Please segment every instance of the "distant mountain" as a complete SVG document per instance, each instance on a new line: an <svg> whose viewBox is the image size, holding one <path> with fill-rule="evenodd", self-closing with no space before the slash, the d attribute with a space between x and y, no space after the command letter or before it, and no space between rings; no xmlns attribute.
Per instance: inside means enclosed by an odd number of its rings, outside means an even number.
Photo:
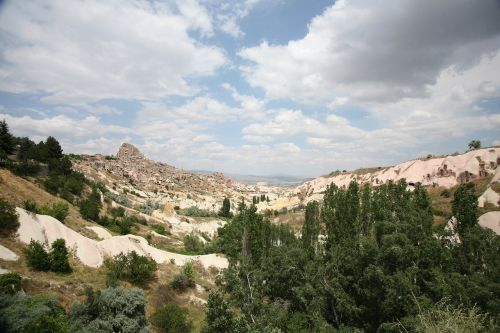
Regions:
<svg viewBox="0 0 500 333"><path fill-rule="evenodd" d="M294 176L282 175L269 175L265 176L251 175L246 175L234 173L224 173L224 177L228 178L239 183L250 185L255 185L259 183L265 183L270 186L289 186L291 187L299 185L309 180L312 180L312 178L298 177ZM213 171L201 170L193 170L189 172L207 175L213 174Z"/></svg>

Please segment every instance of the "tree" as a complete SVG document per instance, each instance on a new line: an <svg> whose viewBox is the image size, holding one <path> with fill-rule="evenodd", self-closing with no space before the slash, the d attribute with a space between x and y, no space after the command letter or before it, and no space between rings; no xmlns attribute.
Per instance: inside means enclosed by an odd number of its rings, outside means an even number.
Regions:
<svg viewBox="0 0 500 333"><path fill-rule="evenodd" d="M48 215L53 217L63 223L64 223L66 217L67 217L69 210L69 205L63 202L57 202L52 205L53 206L44 205L40 207L37 209L37 213L43 215Z"/></svg>
<svg viewBox="0 0 500 333"><path fill-rule="evenodd" d="M108 270L108 278L113 279L119 279L129 281L136 284L145 284L154 279L156 271L158 267L157 263L152 258L140 255L133 251L126 254L120 253L119 255L115 256L113 260L107 260L105 264Z"/></svg>
<svg viewBox="0 0 500 333"><path fill-rule="evenodd" d="M183 292L189 288L195 288L195 273L193 268L192 263L188 262L182 268L180 273L174 276L170 282L172 288L178 291Z"/></svg>
<svg viewBox="0 0 500 333"><path fill-rule="evenodd" d="M68 251L66 247L65 240L63 239L56 239L52 244L52 249L49 255L50 263L50 267L51 271L59 273L65 273L67 274L73 272L69 262L68 257Z"/></svg>
<svg viewBox="0 0 500 333"><path fill-rule="evenodd" d="M470 151L471 150L472 150L481 148L481 141L479 140L473 140L471 141L470 141L468 145Z"/></svg>
<svg viewBox="0 0 500 333"><path fill-rule="evenodd" d="M103 333L113 333L117 332L130 333L146 333L150 332L150 326L146 318L146 301L143 290L136 288L127 288L117 287L102 290L96 294L92 293L88 293L86 302L83 304L77 304L73 306L70 313L71 323L70 332Z"/></svg>
<svg viewBox="0 0 500 333"><path fill-rule="evenodd" d="M10 132L9 129L8 125L5 120L1 120L0 123L0 152L2 152L6 155L12 154L15 150L15 145L14 138Z"/></svg>
<svg viewBox="0 0 500 333"><path fill-rule="evenodd" d="M27 262L28 266L35 270L40 271L46 271L50 270L50 260L49 255L45 249L42 243L34 240L31 240L24 252Z"/></svg>
<svg viewBox="0 0 500 333"><path fill-rule="evenodd" d="M11 297L2 301L4 307L0 309L0 331L7 333L15 333L19 332L28 333L68 333L68 327L64 309L55 296L46 294L41 294L32 296L19 293Z"/></svg>
<svg viewBox="0 0 500 333"><path fill-rule="evenodd" d="M94 188L88 198L84 200L80 203L80 213L82 217L89 220L98 221L99 219L99 215L101 206L100 195L95 188Z"/></svg>
<svg viewBox="0 0 500 333"><path fill-rule="evenodd" d="M222 206L220 213L221 216L229 218L230 216L231 218L231 211L230 213L231 206L230 199L226 197L227 198L224 198Z"/></svg>
<svg viewBox="0 0 500 333"><path fill-rule="evenodd" d="M49 160L52 159L59 159L63 157L63 151L59 143L54 137L50 136L46 139L45 143L45 147L47 152L47 156Z"/></svg>
<svg viewBox="0 0 500 333"><path fill-rule="evenodd" d="M318 249L318 240L320 229L320 214L319 205L317 201L312 201L307 204L306 209L305 216L305 220L302 231L302 240L303 248L307 251L312 253L316 253Z"/></svg>
<svg viewBox="0 0 500 333"><path fill-rule="evenodd" d="M0 197L0 235L4 237L9 237L13 235L17 230L19 226L18 216L14 206L4 199Z"/></svg>
<svg viewBox="0 0 500 333"><path fill-rule="evenodd" d="M188 312L187 310L172 302L168 302L166 305L156 311L153 315L151 319L152 323L158 328L160 332L171 333L187 333L191 332L192 327L192 323L187 319Z"/></svg>
<svg viewBox="0 0 500 333"><path fill-rule="evenodd" d="M228 303L224 300L223 296L220 292L214 291L209 294L206 310L206 326L203 328L202 333L234 333L238 332L237 327L237 322L234 315L230 309Z"/></svg>
<svg viewBox="0 0 500 333"><path fill-rule="evenodd" d="M453 215L457 220L457 230L460 236L463 237L466 231L471 228L477 225L478 215L477 209L478 205L477 196L473 193L473 184L462 184L457 189L454 194L454 198L452 204L452 211Z"/></svg>

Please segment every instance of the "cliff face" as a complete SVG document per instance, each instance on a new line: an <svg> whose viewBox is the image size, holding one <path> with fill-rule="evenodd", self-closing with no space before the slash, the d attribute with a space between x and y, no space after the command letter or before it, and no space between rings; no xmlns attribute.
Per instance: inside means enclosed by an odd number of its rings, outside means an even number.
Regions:
<svg viewBox="0 0 500 333"><path fill-rule="evenodd" d="M475 150L459 155L434 158L422 160L412 160L395 166L370 170L366 171L361 170L357 171L333 174L328 176L323 176L307 182L297 187L294 191L295 194L306 197L323 192L329 184L334 183L339 187L348 185L351 181L355 180L359 183L368 183L375 186L383 184L389 181L397 181L404 178L409 183L420 183L424 185L436 185L449 188L461 183L495 174L497 168L500 163L500 147L495 147Z"/></svg>
<svg viewBox="0 0 500 333"><path fill-rule="evenodd" d="M131 144L127 143L123 143L120 147L116 155L116 158L122 160L143 160L145 159L143 154L139 151L139 149Z"/></svg>

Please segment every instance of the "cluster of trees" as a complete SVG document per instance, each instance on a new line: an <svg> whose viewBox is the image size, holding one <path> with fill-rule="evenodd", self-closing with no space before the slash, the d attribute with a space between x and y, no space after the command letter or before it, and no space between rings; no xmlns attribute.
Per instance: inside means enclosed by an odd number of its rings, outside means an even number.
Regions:
<svg viewBox="0 0 500 333"><path fill-rule="evenodd" d="M269 197L264 194L259 195L261 196L254 196L252 197L252 201L253 205L255 205L261 202L270 202Z"/></svg>
<svg viewBox="0 0 500 333"><path fill-rule="evenodd" d="M254 207L242 207L238 215L219 232L220 248L229 258L231 264L218 281L219 290L210 295L207 307L207 325L204 332L397 332L404 331L427 332L430 326L435 331L445 331L450 319L461 319L463 328L474 327L470 332L500 330L500 238L490 231L482 229L477 223L477 198L469 185L463 185L456 191L453 203L453 214L457 219L456 231L459 241L454 241L442 230L433 230L433 211L430 199L424 187L418 186L410 192L405 181L373 188L352 183L345 189L331 185L326 191L322 203L308 203L301 239L297 238L284 227L272 225L256 213ZM433 316L438 311L441 317Z"/></svg>
<svg viewBox="0 0 500 333"><path fill-rule="evenodd" d="M33 269L39 271L50 271L58 273L63 273L67 274L72 272L72 268L69 262L68 253L64 239L56 239L52 244L50 252L46 250L44 244L34 240L31 240L30 244L25 248L24 253L28 266Z"/></svg>
<svg viewBox="0 0 500 333"><path fill-rule="evenodd" d="M146 301L143 290L136 288L126 288L118 287L105 289L95 292L91 288L86 289L86 300L82 303L75 303L67 313L56 297L49 294L41 294L34 296L18 292L21 288L21 278L12 273L7 275L0 275L0 331L8 333L20 332L29 333L65 333L72 332L101 333L128 332L146 333L150 331L150 325L146 317ZM12 282L19 288L13 292L10 288L4 293L4 281Z"/></svg>

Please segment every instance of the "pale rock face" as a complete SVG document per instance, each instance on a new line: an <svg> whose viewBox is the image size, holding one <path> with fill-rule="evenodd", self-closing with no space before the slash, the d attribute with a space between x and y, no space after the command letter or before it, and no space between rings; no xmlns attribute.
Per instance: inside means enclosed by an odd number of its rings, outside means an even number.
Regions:
<svg viewBox="0 0 500 333"><path fill-rule="evenodd" d="M0 259L1 259L9 261L16 261L19 257L14 252L7 248L1 245L0 246Z"/></svg>
<svg viewBox="0 0 500 333"><path fill-rule="evenodd" d="M125 160L131 160L144 159L144 155L140 152L138 148L131 144L127 143L123 143L120 147L118 151L116 156L118 159Z"/></svg>
<svg viewBox="0 0 500 333"><path fill-rule="evenodd" d="M177 265L181 266L187 262L194 261L198 261L206 268L214 266L220 269L228 267L228 262L226 258L215 254L192 256L183 255L160 250L149 245L145 238L133 235L113 236L100 241L93 240L86 237L71 229L52 217L43 215L32 214L20 208L16 208L19 218L20 226L18 230L19 239L25 244L29 243L32 239L46 244L50 244L57 239L61 238L65 240L67 246L71 251L84 265L92 267L100 267L103 263L105 258L115 256L121 253L127 253L135 250L139 255L149 256L159 263L168 263L172 258Z"/></svg>
<svg viewBox="0 0 500 333"><path fill-rule="evenodd" d="M490 229L496 233L496 235L500 235L500 211L494 211L483 214L479 217L479 221L478 222L481 227Z"/></svg>
<svg viewBox="0 0 500 333"><path fill-rule="evenodd" d="M348 186L351 181L355 180L359 183L368 183L374 186L380 185L392 181L398 181L404 178L409 183L420 183L423 185L432 185L434 184L448 188L473 179L484 177L494 174L498 174L498 166L500 162L500 147L494 147L475 150L459 155L434 158L423 160L413 160L394 166L380 169L375 171L363 173L348 172L324 177L320 177L305 183L297 187L293 192L297 195L306 198L312 195L321 193L326 190L327 186L333 183L340 187L344 186Z"/></svg>

